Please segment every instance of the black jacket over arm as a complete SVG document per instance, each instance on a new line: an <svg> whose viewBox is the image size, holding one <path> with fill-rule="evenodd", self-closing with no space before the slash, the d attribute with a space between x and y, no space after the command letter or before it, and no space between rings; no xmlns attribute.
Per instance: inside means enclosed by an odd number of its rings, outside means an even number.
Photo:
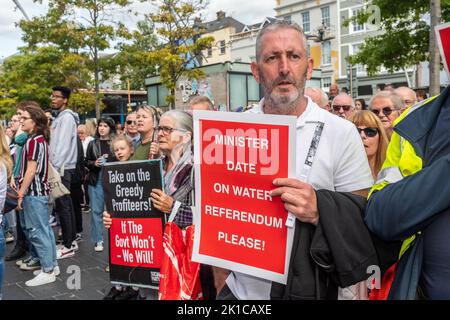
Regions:
<svg viewBox="0 0 450 320"><path fill-rule="evenodd" d="M337 287L347 287L366 279L372 274L367 274L367 268L372 265L388 265L395 260L399 244L377 245L378 239L374 239L365 225L363 218L366 198L349 193L342 193L325 190L316 191L319 215L319 222L317 226L300 222L297 218L288 276L287 285L272 283L271 299L337 299ZM377 252L376 246L378 247L380 252Z"/></svg>

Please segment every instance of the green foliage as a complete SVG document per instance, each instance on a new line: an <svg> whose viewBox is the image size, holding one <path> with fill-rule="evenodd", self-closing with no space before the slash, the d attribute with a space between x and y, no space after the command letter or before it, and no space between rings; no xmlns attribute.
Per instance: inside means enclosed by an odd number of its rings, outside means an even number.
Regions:
<svg viewBox="0 0 450 320"><path fill-rule="evenodd" d="M21 20L20 26L24 33L23 40L31 50L43 45L52 45L65 52L84 55L89 58L85 62L85 66L93 75L93 85L96 97L96 110L97 118L100 114L100 102L99 91L100 73L106 78L115 68L111 55L101 57L100 53L111 48L112 42L123 38L130 38L130 34L123 24L114 20L111 14L118 10L126 7L132 2L128 0L48 0L49 9L44 16L36 17L29 21Z"/></svg>
<svg viewBox="0 0 450 320"><path fill-rule="evenodd" d="M158 3L158 8L156 13L150 13L147 18L156 24L156 30L162 44L158 49L147 53L147 60L158 65L158 70L161 78L161 82L166 86L170 93L166 100L172 107L175 100L175 94L176 82L181 76L185 76L189 78L197 78L203 74L200 70L196 70L188 69L189 65L201 56L202 50L206 50L214 41L214 37L199 37L204 33L204 29L200 27L200 21L198 14L206 5L205 0L160 0Z"/></svg>
<svg viewBox="0 0 450 320"><path fill-rule="evenodd" d="M50 107L50 100L51 88L55 85L64 85L74 89L85 87L90 79L90 73L86 66L87 56L80 54L68 53L55 47L38 47L34 50L25 50L20 53L5 60L0 71L0 105L4 106L0 111L1 113L8 112L10 106L14 106L18 101L27 100L33 100L39 102L44 109Z"/></svg>
<svg viewBox="0 0 450 320"><path fill-rule="evenodd" d="M358 53L349 59L350 63L355 64L362 64L366 66L368 74L372 75L376 74L383 65L389 72L393 72L429 60L429 41L430 27L424 20L424 15L430 11L429 0L414 0L402 1L380 0L373 0L370 4L378 6L380 10L380 23L379 28L383 33L370 38L366 38ZM350 21L355 21L359 24L373 22L372 16L373 12L367 10L355 17L344 22L347 27ZM442 16L442 22L450 21L450 0L441 0ZM372 9L369 5L368 9Z"/></svg>
<svg viewBox="0 0 450 320"><path fill-rule="evenodd" d="M17 103L17 96L15 92L15 90L8 90L4 88L0 88L0 119L5 120L10 120L11 116L16 113L15 112L15 106Z"/></svg>
<svg viewBox="0 0 450 320"><path fill-rule="evenodd" d="M115 57L114 65L118 65L118 73L123 84L122 89L127 89L127 81L130 80L130 90L142 90L144 87L144 82L146 78L156 73L156 67L153 61L149 60L148 53L154 50L158 45L158 41L154 31L154 25L148 20L144 20L137 23L137 30L132 33L132 43L120 43L118 47L120 51Z"/></svg>
<svg viewBox="0 0 450 320"><path fill-rule="evenodd" d="M81 91L72 93L70 99L69 103L69 107L76 112L80 114L88 113L94 110L96 101L95 97L95 93L92 91L88 91L85 90ZM105 106L102 101L100 105L100 110L104 110ZM100 94L100 101L104 98L103 94Z"/></svg>

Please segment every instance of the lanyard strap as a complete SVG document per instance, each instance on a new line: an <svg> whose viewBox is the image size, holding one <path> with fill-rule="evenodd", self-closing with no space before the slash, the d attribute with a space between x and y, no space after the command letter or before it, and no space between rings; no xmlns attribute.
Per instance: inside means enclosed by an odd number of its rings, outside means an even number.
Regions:
<svg viewBox="0 0 450 320"><path fill-rule="evenodd" d="M309 148L308 153L301 172L299 179L305 182L307 182L317 150L322 134L324 126L324 122L317 122L313 137ZM295 216L291 213L289 213L286 222L286 226L292 228L295 224Z"/></svg>

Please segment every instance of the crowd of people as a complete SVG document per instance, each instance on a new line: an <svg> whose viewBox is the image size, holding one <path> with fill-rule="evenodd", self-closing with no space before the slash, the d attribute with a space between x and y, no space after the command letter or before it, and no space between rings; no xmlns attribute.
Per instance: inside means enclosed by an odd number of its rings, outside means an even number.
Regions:
<svg viewBox="0 0 450 320"><path fill-rule="evenodd" d="M305 88L306 80L311 76L313 61L307 55L305 34L295 23L275 22L262 29L256 42L256 60L251 65L253 75L264 90L264 98L247 112L257 114L275 114L297 116L296 178L275 179L271 197L281 197L286 210L296 216L296 228L287 285L283 285L236 271L202 265L201 280L205 298L227 300L246 299L366 299L375 292L367 289L367 267L379 265L383 273L395 269L400 280L392 285L388 298L405 299L427 298L450 299L450 250L444 245L449 236L450 188L443 178L448 170L450 142L447 119L449 107L447 88L440 96L428 99L425 92L404 87L394 88L388 85L368 101L353 98L333 84L328 95L319 88ZM192 110L214 110L213 104L207 97L193 97L187 111L173 110L163 113L156 107L143 105L127 116L123 127L117 128L113 119L106 117L80 125L78 115L69 109L70 88L58 86L52 89L52 110L46 114L36 102L20 102L7 130L0 128L0 208L4 205L7 185L19 192L17 208L3 214L3 227L0 233L0 261L5 250L3 233L11 216L16 216L15 247L4 259L15 262L23 270L34 271L34 277L24 284L28 286L39 286L54 282L59 273L58 260L74 256L82 236L82 212L90 209L91 242L94 252L104 251L103 228L111 228L111 215L105 211L102 184L102 167L106 162L157 159L163 160L164 190L153 189L150 196L154 207L167 214L175 214L174 222L183 229L193 223L192 196L195 189L193 175L193 129ZM115 284L104 298L110 300L145 299L147 290ZM63 184L69 192L52 203L48 174L52 168L60 173ZM52 214L59 220L60 236L54 238ZM3 275L0 262L0 289Z"/></svg>

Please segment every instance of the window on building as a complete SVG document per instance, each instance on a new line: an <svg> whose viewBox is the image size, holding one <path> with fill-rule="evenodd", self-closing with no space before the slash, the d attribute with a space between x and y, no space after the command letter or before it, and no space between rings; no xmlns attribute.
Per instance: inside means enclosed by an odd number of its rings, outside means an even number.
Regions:
<svg viewBox="0 0 450 320"><path fill-rule="evenodd" d="M354 22L352 22L352 26L353 32L363 31L364 29L364 24L358 24ZM356 17L359 13L363 11L363 9L361 8L357 9L353 9L352 12L352 17Z"/></svg>
<svg viewBox="0 0 450 320"><path fill-rule="evenodd" d="M226 50L225 44L225 40L223 40L219 42L220 54L225 54Z"/></svg>
<svg viewBox="0 0 450 320"><path fill-rule="evenodd" d="M212 46L210 46L207 51L207 57L212 57L212 50L213 52Z"/></svg>
<svg viewBox="0 0 450 320"><path fill-rule="evenodd" d="M310 16L309 11L305 12L302 12L302 27L304 32L310 32Z"/></svg>
<svg viewBox="0 0 450 320"><path fill-rule="evenodd" d="M288 16L284 16L283 19L285 21L289 23L291 23L291 17L289 14Z"/></svg>
<svg viewBox="0 0 450 320"><path fill-rule="evenodd" d="M322 24L325 26L330 26L330 8L328 5L327 7L323 7L321 8L322 18Z"/></svg>
<svg viewBox="0 0 450 320"><path fill-rule="evenodd" d="M322 88L327 89L324 91L328 92L328 90L332 83L332 78L330 77L326 77L322 79Z"/></svg>
<svg viewBox="0 0 450 320"><path fill-rule="evenodd" d="M322 44L322 64L324 65L331 64L331 45L330 41L324 41Z"/></svg>
<svg viewBox="0 0 450 320"><path fill-rule="evenodd" d="M352 55L356 55L360 49L361 43L357 44L353 44L352 47L352 51L351 49ZM358 64L357 67L357 73L365 73L366 71L366 69L364 65Z"/></svg>
<svg viewBox="0 0 450 320"><path fill-rule="evenodd" d="M229 78L230 84L230 89L229 93L230 97L230 110L235 111L241 109L243 109L251 103L259 102L260 98L260 94L259 85L256 81L252 75L240 74L230 74Z"/></svg>

